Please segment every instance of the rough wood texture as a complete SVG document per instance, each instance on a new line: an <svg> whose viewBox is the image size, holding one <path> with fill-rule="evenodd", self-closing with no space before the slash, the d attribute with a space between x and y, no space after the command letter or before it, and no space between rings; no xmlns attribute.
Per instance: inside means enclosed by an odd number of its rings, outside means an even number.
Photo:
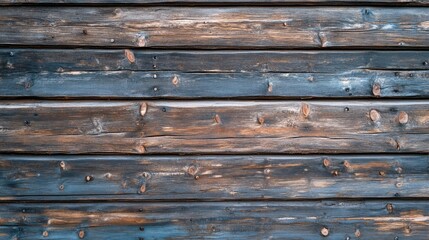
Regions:
<svg viewBox="0 0 429 240"><path fill-rule="evenodd" d="M429 70L429 52L422 51L394 52L364 52L360 51L346 52L253 51L249 52L236 51L192 52L177 51L171 52L159 51L105 50L30 50L11 49L0 51L0 66L2 66L0 78L0 97L63 97L74 98L97 97L120 98L218 98L234 97L285 98L374 97L414 97L423 98L429 96Z"/></svg>
<svg viewBox="0 0 429 240"><path fill-rule="evenodd" d="M429 101L309 101L305 102L293 101L112 101L2 101L0 107L0 136L3 142L1 152L66 153L223 153L354 153L365 152L372 153L395 152L428 152L429 130Z"/></svg>
<svg viewBox="0 0 429 240"><path fill-rule="evenodd" d="M429 185L428 179L429 155L393 155L359 156L342 155L328 156L158 156L149 157L129 156L22 156L0 155L0 200L126 200L176 200L181 199L216 200L271 199L288 200L292 199L347 198L429 197Z"/></svg>
<svg viewBox="0 0 429 240"><path fill-rule="evenodd" d="M179 202L167 203L88 203L71 204L67 203L35 204L0 204L1 215L0 234L8 239L103 239L107 236L112 239L240 239L323 239L322 234L329 239L417 239L426 240L429 233L429 204L424 201L311 201L295 202L243 202L205 203L198 202L188 203Z"/></svg>
<svg viewBox="0 0 429 240"><path fill-rule="evenodd" d="M0 30L0 45L78 46L87 47L135 47L146 48L150 47L173 48L329 48L337 47L366 48L390 48L425 47L429 46L428 30L429 26L429 11L425 8L325 7L260 7L256 8L228 7L219 8L209 7L194 7L190 8L148 7L121 8L109 7L64 7L53 10L48 7L1 7L0 12L1 19Z"/></svg>
<svg viewBox="0 0 429 240"><path fill-rule="evenodd" d="M51 0L0 0L0 5L13 5L36 4L53 4L57 5L68 4L113 4L117 5L128 4L136 4L140 5L147 4L170 4L174 3L195 5L200 4L216 4L220 5L235 4L241 4L245 5L254 4L260 5L258 4L295 5L316 5L320 4L339 5L379 5L410 6L429 5L429 0L63 0L59 1Z"/></svg>

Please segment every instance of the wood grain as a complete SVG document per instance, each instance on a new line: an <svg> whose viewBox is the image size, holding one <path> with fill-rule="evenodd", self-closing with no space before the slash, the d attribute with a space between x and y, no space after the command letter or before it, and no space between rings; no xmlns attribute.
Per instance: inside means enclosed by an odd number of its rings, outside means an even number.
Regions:
<svg viewBox="0 0 429 240"><path fill-rule="evenodd" d="M66 153L131 153L135 154L152 153L322 153L339 153L428 152L429 126L429 114L428 101L422 101L284 101L78 101L2 101L0 107L0 137L3 141L1 152ZM371 116L370 111L376 111L381 117L374 120ZM143 117L141 113L142 103L145 109ZM303 112L304 107L308 109Z"/></svg>
<svg viewBox="0 0 429 240"><path fill-rule="evenodd" d="M391 52L378 51L372 52L352 51L347 52L329 51L316 52L300 51L193 51L172 51L92 50L55 50L3 49L0 53L0 73L0 97L75 98L213 98L324 98L337 97L350 98L409 97L424 98L429 96L429 62L429 52L423 51ZM374 87L378 87L378 91L374 93Z"/></svg>
<svg viewBox="0 0 429 240"><path fill-rule="evenodd" d="M429 155L387 155L361 156L357 155L311 156L151 156L147 157L131 156L46 156L0 155L0 189L0 200L159 200L207 200L211 201L228 200L258 200L275 199L281 200L302 199L341 198L379 198L400 197L429 198L429 186L428 177Z"/></svg>
<svg viewBox="0 0 429 240"><path fill-rule="evenodd" d="M429 220L429 204L424 201L327 201L273 202L211 202L203 203L199 202L185 203L181 202L167 203L53 203L49 204L31 203L0 204L1 220L0 234L8 239L100 239L108 235L110 239L138 238L151 239L283 239L323 239L322 232L326 234L327 239L371 239L375 238L382 239L427 239Z"/></svg>
<svg viewBox="0 0 429 240"><path fill-rule="evenodd" d="M96 4L122 5L127 4L134 4L138 5L151 4L190 4L194 5L201 4L210 4L225 5L232 4L236 5L239 4L246 5L253 4L258 5L262 4L267 5L317 5L319 4L324 5L328 4L331 5L377 5L400 6L412 6L429 5L429 1L425 0L142 0L69 0L55 1L53 0L0 0L0 5L14 5L37 4L63 5L78 4L80 5L85 4L91 5Z"/></svg>
<svg viewBox="0 0 429 240"><path fill-rule="evenodd" d="M234 7L225 7L221 8L209 7L176 8L166 7L126 7L122 8L108 7L62 7L54 11L49 7L2 7L0 11L1 20L0 29L0 45L9 46L24 45L86 47L125 47L148 48L258 48L265 49L278 48L282 49L305 48L390 48L425 47L429 46L428 30L429 12L426 8L328 7L260 7L256 8Z"/></svg>

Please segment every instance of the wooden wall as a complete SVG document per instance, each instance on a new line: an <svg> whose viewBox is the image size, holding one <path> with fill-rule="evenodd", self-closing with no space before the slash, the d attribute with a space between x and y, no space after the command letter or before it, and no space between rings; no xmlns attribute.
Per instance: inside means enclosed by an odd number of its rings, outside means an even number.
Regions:
<svg viewBox="0 0 429 240"><path fill-rule="evenodd" d="M0 239L266 239L377 239L382 240L429 239L429 0L61 0L0 0Z"/></svg>

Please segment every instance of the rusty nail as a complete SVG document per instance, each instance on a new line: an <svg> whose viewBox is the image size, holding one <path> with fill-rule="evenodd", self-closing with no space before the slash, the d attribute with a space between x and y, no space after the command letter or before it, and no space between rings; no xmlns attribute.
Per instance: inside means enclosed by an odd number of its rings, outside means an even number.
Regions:
<svg viewBox="0 0 429 240"><path fill-rule="evenodd" d="M144 184L142 184L139 189L139 193L144 193L146 190L146 185Z"/></svg>
<svg viewBox="0 0 429 240"><path fill-rule="evenodd" d="M89 175L85 177L85 181L88 182L92 181L95 179L91 176Z"/></svg>
<svg viewBox="0 0 429 240"><path fill-rule="evenodd" d="M135 57L133 52L127 49L123 52L125 52L125 55L128 60L130 63L134 63L135 61Z"/></svg>
<svg viewBox="0 0 429 240"><path fill-rule="evenodd" d="M143 116L146 114L148 107L147 103L143 102L140 107L140 115Z"/></svg>
<svg viewBox="0 0 429 240"><path fill-rule="evenodd" d="M399 123L404 124L406 124L408 121L408 114L406 112L402 111L401 111L398 116L398 119Z"/></svg>
<svg viewBox="0 0 429 240"><path fill-rule="evenodd" d="M48 237L49 235L48 231L45 231L42 233L43 237Z"/></svg>
<svg viewBox="0 0 429 240"><path fill-rule="evenodd" d="M82 239L85 237L85 233L84 230L80 230L78 234L79 238Z"/></svg>
<svg viewBox="0 0 429 240"><path fill-rule="evenodd" d="M308 104L304 103L302 103L301 106L301 112L306 119L309 115L310 113L310 108Z"/></svg>
<svg viewBox="0 0 429 240"><path fill-rule="evenodd" d="M323 159L323 166L325 167L329 167L330 165L330 160L328 159Z"/></svg>
<svg viewBox="0 0 429 240"><path fill-rule="evenodd" d="M374 96L379 97L381 94L381 87L379 83L375 83L372 88L372 92Z"/></svg>
<svg viewBox="0 0 429 240"><path fill-rule="evenodd" d="M273 85L270 81L268 84L268 89L267 90L270 94L273 90Z"/></svg>
<svg viewBox="0 0 429 240"><path fill-rule="evenodd" d="M176 75L174 75L172 79L172 84L176 86L179 84L179 77Z"/></svg>
<svg viewBox="0 0 429 240"><path fill-rule="evenodd" d="M214 119L217 124L221 124L221 119L219 115L217 114L216 113Z"/></svg>
<svg viewBox="0 0 429 240"><path fill-rule="evenodd" d="M378 111L373 109L373 110L370 111L369 115L371 120L374 122L378 121L380 119L380 115Z"/></svg>
<svg viewBox="0 0 429 240"><path fill-rule="evenodd" d="M388 212L389 213L393 213L394 207L393 209L393 204L389 203L387 204L386 205L386 209Z"/></svg>
<svg viewBox="0 0 429 240"><path fill-rule="evenodd" d="M324 227L320 230L320 233L323 237L327 237L329 234L329 229L325 227Z"/></svg>
<svg viewBox="0 0 429 240"><path fill-rule="evenodd" d="M61 161L59 164L60 168L63 170L64 170L66 165L64 161Z"/></svg>

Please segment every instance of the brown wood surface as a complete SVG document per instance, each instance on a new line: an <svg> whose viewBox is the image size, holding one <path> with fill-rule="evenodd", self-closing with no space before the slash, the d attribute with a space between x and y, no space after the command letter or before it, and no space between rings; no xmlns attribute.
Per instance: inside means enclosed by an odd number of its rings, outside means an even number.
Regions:
<svg viewBox="0 0 429 240"><path fill-rule="evenodd" d="M159 153L344 153L423 152L428 153L429 125L429 102L425 101L294 101L2 101L0 107L0 121L3 152L66 153L132 153L136 154Z"/></svg>
<svg viewBox="0 0 429 240"><path fill-rule="evenodd" d="M64 7L53 10L49 7L1 7L0 12L4 24L0 25L0 45L9 46L23 45L85 47L192 48L264 48L282 48L286 49L301 48L388 48L429 47L428 29L429 25L429 11L425 8L344 7L224 7L220 8L212 7L120 7Z"/></svg>

